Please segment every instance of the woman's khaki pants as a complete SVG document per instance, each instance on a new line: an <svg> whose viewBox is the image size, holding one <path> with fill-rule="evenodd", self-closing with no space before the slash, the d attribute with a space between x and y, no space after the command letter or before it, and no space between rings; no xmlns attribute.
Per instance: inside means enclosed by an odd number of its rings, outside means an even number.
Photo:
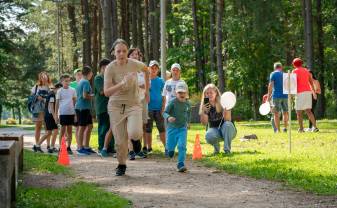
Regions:
<svg viewBox="0 0 337 208"><path fill-rule="evenodd" d="M128 155L128 138L134 140L138 140L142 138L143 131L142 126L143 126L142 117L142 109L141 105L133 105L133 106L122 104L124 105L116 105L109 108L109 113L111 129L112 129L115 140L115 146L117 154L117 159L120 165L125 165Z"/></svg>

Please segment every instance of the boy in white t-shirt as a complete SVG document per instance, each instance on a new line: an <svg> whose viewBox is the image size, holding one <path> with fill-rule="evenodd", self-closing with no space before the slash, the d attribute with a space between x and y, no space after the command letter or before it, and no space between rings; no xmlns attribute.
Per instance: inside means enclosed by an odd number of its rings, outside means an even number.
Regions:
<svg viewBox="0 0 337 208"><path fill-rule="evenodd" d="M77 96L76 95L76 91L72 88L69 86L71 81L69 75L62 75L63 78L62 83L63 87L57 91L56 98L56 109L57 117L59 120L60 125L61 123L61 130L59 136L59 143L61 147L61 141L63 136L67 136L67 150L68 154L73 154L71 149L72 135L72 124L73 126L75 119L76 121L75 110L75 105Z"/></svg>
<svg viewBox="0 0 337 208"><path fill-rule="evenodd" d="M166 81L163 90L162 95L164 100L163 103L165 103L165 107L167 106L169 102L175 98L176 98L176 94L175 89L177 84L182 82L186 84L183 80L180 79L181 75L181 67L178 63L174 63L171 67L171 74L172 78Z"/></svg>

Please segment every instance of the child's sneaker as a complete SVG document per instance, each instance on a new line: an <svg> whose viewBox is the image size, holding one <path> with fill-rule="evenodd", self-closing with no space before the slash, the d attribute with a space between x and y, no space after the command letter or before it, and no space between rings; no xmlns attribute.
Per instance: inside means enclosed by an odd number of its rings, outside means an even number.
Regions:
<svg viewBox="0 0 337 208"><path fill-rule="evenodd" d="M89 153L83 148L77 150L77 155L81 156L85 156L91 154Z"/></svg>
<svg viewBox="0 0 337 208"><path fill-rule="evenodd" d="M298 133L303 133L304 131L304 129L299 128L298 131Z"/></svg>
<svg viewBox="0 0 337 208"><path fill-rule="evenodd" d="M168 157L173 158L174 154L174 151L168 151Z"/></svg>
<svg viewBox="0 0 337 208"><path fill-rule="evenodd" d="M126 167L126 165L118 165L118 167L116 169L116 176L121 176L125 175Z"/></svg>
<svg viewBox="0 0 337 208"><path fill-rule="evenodd" d="M130 151L129 154L129 160L135 160L136 154L134 151Z"/></svg>
<svg viewBox="0 0 337 208"><path fill-rule="evenodd" d="M100 151L100 156L103 157L108 157L108 153L107 150L103 149Z"/></svg>
<svg viewBox="0 0 337 208"><path fill-rule="evenodd" d="M41 149L42 148L34 145L33 148L34 151L37 152L43 153L45 152ZM35 146L35 151L34 149Z"/></svg>
<svg viewBox="0 0 337 208"><path fill-rule="evenodd" d="M152 153L152 148L148 148L147 151L148 154Z"/></svg>
<svg viewBox="0 0 337 208"><path fill-rule="evenodd" d="M147 158L147 156L148 155L144 154L144 152L140 151L140 152L136 154L136 157L144 159L145 158Z"/></svg>
<svg viewBox="0 0 337 208"><path fill-rule="evenodd" d="M52 154L53 153L53 149L52 148L48 148L47 150L49 154Z"/></svg>
<svg viewBox="0 0 337 208"><path fill-rule="evenodd" d="M96 153L93 149L89 147L86 147L84 148L90 155L91 153L96 154Z"/></svg>
<svg viewBox="0 0 337 208"><path fill-rule="evenodd" d="M142 151L146 156L148 153L148 151L146 147L144 147L143 146Z"/></svg>
<svg viewBox="0 0 337 208"><path fill-rule="evenodd" d="M287 128L283 128L283 132L286 133L287 132Z"/></svg>
<svg viewBox="0 0 337 208"><path fill-rule="evenodd" d="M177 167L177 171L180 172L186 172L187 170L187 169L184 164L185 163L178 163Z"/></svg>
<svg viewBox="0 0 337 208"><path fill-rule="evenodd" d="M73 155L73 153L70 147L67 147L67 151L69 155Z"/></svg>
<svg viewBox="0 0 337 208"><path fill-rule="evenodd" d="M318 128L312 127L311 132L318 132L320 130Z"/></svg>
<svg viewBox="0 0 337 208"><path fill-rule="evenodd" d="M33 145L32 150L35 152L37 152L36 145Z"/></svg>

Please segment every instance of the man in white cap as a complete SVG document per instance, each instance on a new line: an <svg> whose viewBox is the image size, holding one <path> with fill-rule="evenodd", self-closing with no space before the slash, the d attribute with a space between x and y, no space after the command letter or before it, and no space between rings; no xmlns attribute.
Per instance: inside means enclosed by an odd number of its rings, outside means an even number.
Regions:
<svg viewBox="0 0 337 208"><path fill-rule="evenodd" d="M180 64L176 63L173 63L171 67L171 74L172 78L166 81L164 87L162 94L164 100L163 102L165 107L167 106L170 101L176 97L176 91L175 93L176 86L177 84L182 82L186 84L183 80L180 79L181 69L181 68Z"/></svg>

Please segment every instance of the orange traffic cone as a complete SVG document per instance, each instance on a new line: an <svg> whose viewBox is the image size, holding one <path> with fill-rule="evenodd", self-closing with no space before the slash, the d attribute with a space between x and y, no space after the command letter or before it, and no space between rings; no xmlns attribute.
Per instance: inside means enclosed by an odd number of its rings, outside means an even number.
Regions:
<svg viewBox="0 0 337 208"><path fill-rule="evenodd" d="M200 143L200 138L199 134L196 134L195 142L194 147L192 158L194 160L202 159L202 151Z"/></svg>
<svg viewBox="0 0 337 208"><path fill-rule="evenodd" d="M65 139L65 137L62 138L62 139L60 151L58 157L58 161L57 161L60 165L67 166L70 164L69 156L67 150Z"/></svg>

